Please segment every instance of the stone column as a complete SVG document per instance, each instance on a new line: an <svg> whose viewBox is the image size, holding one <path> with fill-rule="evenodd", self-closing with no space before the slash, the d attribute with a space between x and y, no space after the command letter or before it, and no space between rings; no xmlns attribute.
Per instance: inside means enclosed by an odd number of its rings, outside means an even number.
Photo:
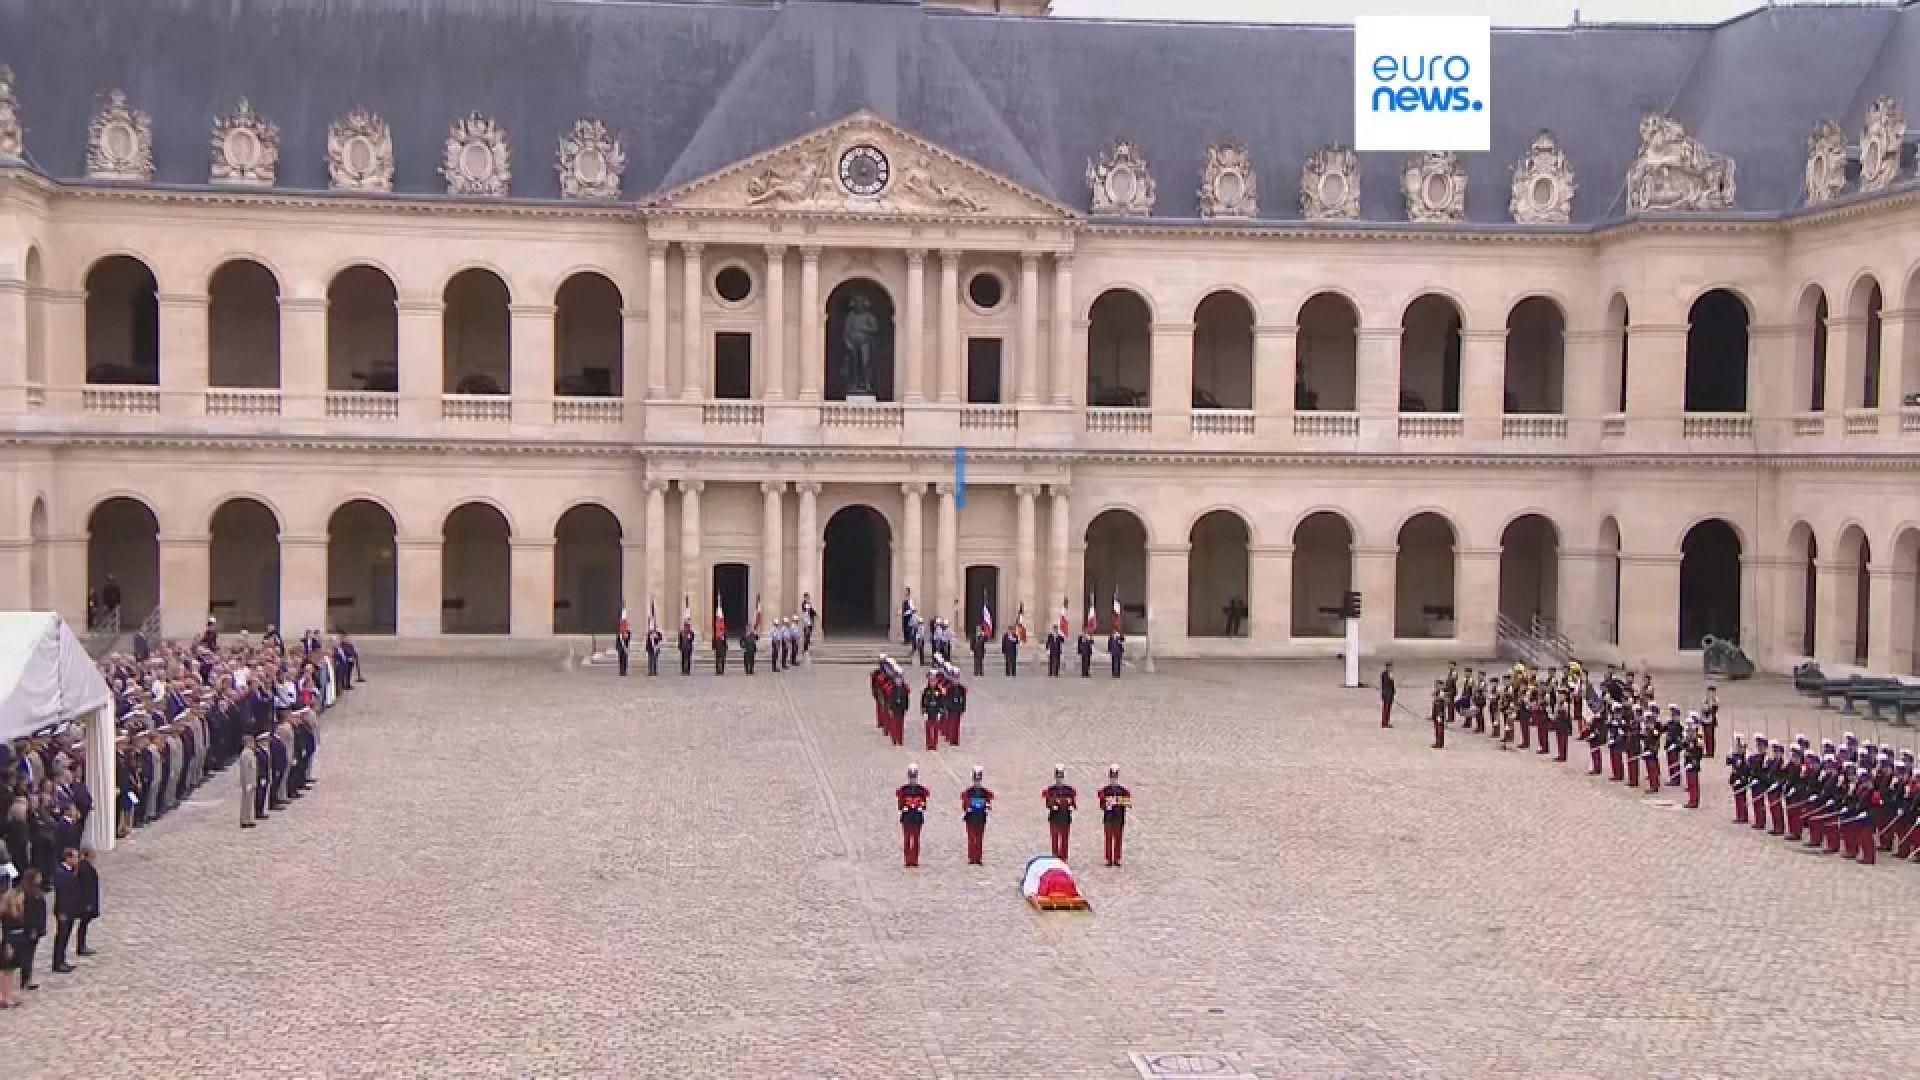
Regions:
<svg viewBox="0 0 1920 1080"><path fill-rule="evenodd" d="M822 486L817 482L803 481L795 484L799 499L797 512L796 537L796 597L789 613L797 613L801 596L812 597L818 592L817 581L821 555L820 548L821 539L817 518L817 498Z"/></svg>
<svg viewBox="0 0 1920 1080"><path fill-rule="evenodd" d="M0 415L24 411L26 404L24 386L28 379L28 310L29 300L27 283L22 279L0 280Z"/></svg>
<svg viewBox="0 0 1920 1080"><path fill-rule="evenodd" d="M1859 570L1855 562L1821 558L1815 562L1817 580L1815 621L1818 652L1814 658L1830 664L1853 665L1855 652L1856 630L1853 609L1857 591L1856 575Z"/></svg>
<svg viewBox="0 0 1920 1080"><path fill-rule="evenodd" d="M922 581L924 546L922 502L926 484L919 482L911 482L900 485L903 496L903 516L902 585L904 590L910 590L916 607L925 617L938 609L928 604Z"/></svg>
<svg viewBox="0 0 1920 1080"><path fill-rule="evenodd" d="M702 243L682 243L683 284L682 289L682 338L677 379L680 398L696 400L706 396L707 373L705 364L706 350L702 320L704 297L704 283L702 273Z"/></svg>
<svg viewBox="0 0 1920 1080"><path fill-rule="evenodd" d="M1069 554L1071 519L1070 490L1067 486L1056 484L1050 487L1048 578L1053 591L1068 601L1070 624L1076 626L1084 613L1076 608L1083 600L1074 595L1079 592L1080 583L1070 577Z"/></svg>
<svg viewBox="0 0 1920 1080"><path fill-rule="evenodd" d="M1038 603L1035 563L1037 544L1036 498L1041 490L1038 484L1020 484L1015 487L1016 500L1016 602L1028 612L1030 632L1044 623L1044 615Z"/></svg>
<svg viewBox="0 0 1920 1080"><path fill-rule="evenodd" d="M279 300L280 324L282 415L287 418L317 420L325 416L325 394L328 388L327 341L327 300L323 297L302 297L284 296Z"/></svg>
<svg viewBox="0 0 1920 1080"><path fill-rule="evenodd" d="M1492 656L1497 636L1497 621L1499 610L1501 550L1497 547L1486 549L1461 549L1456 552L1456 575L1453 600L1455 612L1455 639L1460 649L1469 655Z"/></svg>
<svg viewBox="0 0 1920 1080"><path fill-rule="evenodd" d="M397 341L401 421L415 431L439 425L444 378L443 365L443 303L439 297L402 298L397 304ZM438 611L436 607L433 633L438 633Z"/></svg>
<svg viewBox="0 0 1920 1080"><path fill-rule="evenodd" d="M669 483L665 478L649 477L643 483L645 495L643 584L646 602L655 604L658 616L664 626L671 609L666 589L666 491Z"/></svg>
<svg viewBox="0 0 1920 1080"><path fill-rule="evenodd" d="M190 295L161 294L158 298L159 318L159 381L163 416L192 417L204 415L205 392L209 379L209 298L206 294Z"/></svg>
<svg viewBox="0 0 1920 1080"><path fill-rule="evenodd" d="M554 633L555 571L556 539L548 538L513 538L510 542L510 632L515 637L548 637Z"/></svg>
<svg viewBox="0 0 1920 1080"><path fill-rule="evenodd" d="M1620 575L1621 606L1620 652L1623 663L1643 670L1648 663L1659 663L1672 657L1678 652L1677 609L1681 556L1676 553L1622 553Z"/></svg>
<svg viewBox="0 0 1920 1080"><path fill-rule="evenodd" d="M646 399L657 400L667 396L668 321L669 317L667 294L667 262L669 243L663 240L649 240L648 245L646 384Z"/></svg>
<svg viewBox="0 0 1920 1080"><path fill-rule="evenodd" d="M1628 375L1627 408L1629 438L1641 445L1677 444L1681 434L1681 418L1684 408L1686 326L1684 322L1676 325L1636 324L1629 327L1630 354ZM1669 651L1677 649L1677 635L1667 644Z"/></svg>
<svg viewBox="0 0 1920 1080"><path fill-rule="evenodd" d="M1297 366L1298 326L1256 326L1254 332L1253 403L1256 415L1256 431L1267 436L1290 436L1291 429ZM1283 635L1290 629L1287 623L1276 624ZM1257 618L1250 616L1258 626Z"/></svg>
<svg viewBox="0 0 1920 1080"><path fill-rule="evenodd" d="M764 290L765 324L760 352L764 369L763 396L767 401L780 401L786 397L784 336L785 332L785 296L784 273L786 245L769 244L764 247L766 262ZM773 603L778 610L777 598Z"/></svg>
<svg viewBox="0 0 1920 1080"><path fill-rule="evenodd" d="M1057 406L1071 405L1073 399L1072 373L1078 370L1084 372L1084 355L1074 355L1073 266L1072 255L1056 254L1053 261L1054 271L1049 331L1051 339L1049 371L1050 401Z"/></svg>
<svg viewBox="0 0 1920 1080"><path fill-rule="evenodd" d="M159 589L162 634L168 638L190 638L201 630L209 613L210 595L210 536L205 534L187 535L162 534L159 538ZM130 632L138 626L125 626Z"/></svg>
<svg viewBox="0 0 1920 1080"><path fill-rule="evenodd" d="M1187 610L1190 543L1183 542L1175 544L1150 545L1147 550L1147 633L1149 652L1163 656L1176 654L1187 640Z"/></svg>
<svg viewBox="0 0 1920 1080"><path fill-rule="evenodd" d="M1291 582L1293 549L1291 545L1249 546L1249 638L1263 649L1272 649L1287 644L1291 635Z"/></svg>
<svg viewBox="0 0 1920 1080"><path fill-rule="evenodd" d="M1363 656L1376 653L1394 638L1397 583L1397 547L1354 547L1353 552L1353 588L1362 594L1361 636Z"/></svg>
<svg viewBox="0 0 1920 1080"><path fill-rule="evenodd" d="M274 618L285 636L291 637L308 628L331 631L327 605L328 571L328 537L324 535L289 535L279 538L280 578L279 610Z"/></svg>
<svg viewBox="0 0 1920 1080"><path fill-rule="evenodd" d="M801 400L817 402L821 399L824 373L824 345L819 273L821 247L811 245L801 247L800 317L799 321L800 347L798 351L801 365L799 381Z"/></svg>
<svg viewBox="0 0 1920 1080"><path fill-rule="evenodd" d="M907 277L904 316L904 354L902 399L907 403L924 402L925 338L925 250L911 249L906 252Z"/></svg>
<svg viewBox="0 0 1920 1080"><path fill-rule="evenodd" d="M1020 257L1020 282L1017 356L1018 372L1018 404L1035 405L1039 400L1039 372L1043 365L1039 344L1039 254L1025 251Z"/></svg>
<svg viewBox="0 0 1920 1080"><path fill-rule="evenodd" d="M777 614L783 610L784 496L787 485L786 481L767 481L761 483L760 488L763 494L762 563L757 590L767 608Z"/></svg>
<svg viewBox="0 0 1920 1080"><path fill-rule="evenodd" d="M1150 401L1154 432L1184 440L1190 433L1193 377L1193 324L1189 323L1154 324L1151 335Z"/></svg>
<svg viewBox="0 0 1920 1080"><path fill-rule="evenodd" d="M704 604L705 569L702 556L701 495L704 489L704 480L681 479L679 483L681 494L681 584L684 604L692 607L696 629L702 625L701 614Z"/></svg>
<svg viewBox="0 0 1920 1080"><path fill-rule="evenodd" d="M556 307L544 304L512 304L510 308L510 352L509 361L512 422L518 425L546 426L552 424L552 400L555 395L555 369ZM550 612L545 621L550 630L552 621Z"/></svg>
<svg viewBox="0 0 1920 1080"><path fill-rule="evenodd" d="M429 537L403 537L396 542L398 594L397 599L397 636L410 638L438 636L442 632L443 568L443 537L436 535Z"/></svg>
<svg viewBox="0 0 1920 1080"><path fill-rule="evenodd" d="M958 265L961 253L955 250L942 250L939 254L941 264L940 285L939 358L939 400L944 403L959 402L960 379L959 284Z"/></svg>
<svg viewBox="0 0 1920 1080"><path fill-rule="evenodd" d="M1913 639L1915 580L1912 571L1901 571L1884 562L1870 568L1869 667L1874 673L1885 675L1906 674L1914 670Z"/></svg>
<svg viewBox="0 0 1920 1080"><path fill-rule="evenodd" d="M1561 632L1566 636L1581 657L1594 655L1598 648L1606 645L1598 623L1610 620L1611 611L1600 611L1598 552L1591 549L1560 548L1556 570L1556 604Z"/></svg>
<svg viewBox="0 0 1920 1080"><path fill-rule="evenodd" d="M87 535L55 536L48 540L49 592L52 605L74 627L86 626L86 607L85 600L88 584Z"/></svg>
<svg viewBox="0 0 1920 1080"><path fill-rule="evenodd" d="M1603 330L1568 331L1564 335L1564 359L1562 383L1562 412L1569 418L1568 433L1571 449L1590 450L1598 446L1599 418L1612 412L1611 405L1616 390L1603 385L1608 365L1606 361L1607 348L1618 348L1617 338ZM1568 610L1562 606L1563 618Z"/></svg>
<svg viewBox="0 0 1920 1080"><path fill-rule="evenodd" d="M1882 333L1878 408L1892 416L1883 422L1881 429L1884 434L1900 435L1902 400L1906 391L1908 362L1906 341L1913 327L1916 316L1914 310L1883 310L1881 317Z"/></svg>
<svg viewBox="0 0 1920 1080"><path fill-rule="evenodd" d="M649 378L647 345L648 317L643 309L632 307L622 307L622 362L620 376L620 397L625 400L640 400L644 398ZM630 426L638 419L642 409L627 410L625 418Z"/></svg>
<svg viewBox="0 0 1920 1080"><path fill-rule="evenodd" d="M1398 446L1399 353L1402 331L1398 325L1389 327L1363 326L1357 329L1356 380L1356 407L1359 417L1362 444L1371 449L1390 449Z"/></svg>
<svg viewBox="0 0 1920 1080"><path fill-rule="evenodd" d="M644 541L624 537L621 543L622 563L621 606L628 610L631 628L637 640L645 634L646 604L650 594L648 549Z"/></svg>
<svg viewBox="0 0 1920 1080"><path fill-rule="evenodd" d="M953 622L956 629L964 624L960 617L960 599L958 594L957 565L957 523L954 486L949 482L940 482L935 487L938 498L936 544L937 548L935 594L928 609Z"/></svg>
<svg viewBox="0 0 1920 1080"><path fill-rule="evenodd" d="M1460 397L1464 431L1467 438L1477 441L1498 442L1502 436L1505 403L1504 398L1506 329L1466 332L1462 333L1461 393Z"/></svg>

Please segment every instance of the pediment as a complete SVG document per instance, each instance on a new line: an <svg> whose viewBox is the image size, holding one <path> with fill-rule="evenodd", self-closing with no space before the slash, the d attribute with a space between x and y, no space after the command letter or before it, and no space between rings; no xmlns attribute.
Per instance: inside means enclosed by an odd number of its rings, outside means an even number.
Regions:
<svg viewBox="0 0 1920 1080"><path fill-rule="evenodd" d="M649 209L734 214L796 214L869 215L879 218L1043 219L1051 221L1076 218L1074 210L942 148L864 110L836 123L662 193L643 204Z"/></svg>

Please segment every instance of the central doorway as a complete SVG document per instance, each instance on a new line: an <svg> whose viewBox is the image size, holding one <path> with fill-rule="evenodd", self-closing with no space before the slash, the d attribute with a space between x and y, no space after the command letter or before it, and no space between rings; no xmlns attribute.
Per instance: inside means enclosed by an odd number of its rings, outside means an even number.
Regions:
<svg viewBox="0 0 1920 1080"><path fill-rule="evenodd" d="M962 606L962 620L966 637L970 640L974 632L980 625L983 608L991 611L997 631L1013 626L1014 613L1003 612L999 596L999 568L991 565L966 566L964 573L965 589Z"/></svg>
<svg viewBox="0 0 1920 1080"><path fill-rule="evenodd" d="M749 566L743 563L719 563L714 565L712 572L712 590L724 617L727 636L736 640L748 630L751 617L748 594L749 584Z"/></svg>
<svg viewBox="0 0 1920 1080"><path fill-rule="evenodd" d="M836 512L827 524L824 536L824 578L821 608L827 633L888 634L891 556L890 526L880 513L867 505L850 505Z"/></svg>

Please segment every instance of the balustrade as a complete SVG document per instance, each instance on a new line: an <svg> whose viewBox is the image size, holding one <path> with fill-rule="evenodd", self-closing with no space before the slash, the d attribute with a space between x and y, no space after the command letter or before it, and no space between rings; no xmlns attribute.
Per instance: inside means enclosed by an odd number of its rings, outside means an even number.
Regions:
<svg viewBox="0 0 1920 1080"><path fill-rule="evenodd" d="M1746 438L1752 435L1752 416L1747 413L1687 413L1682 418L1682 437L1688 439L1713 439Z"/></svg>
<svg viewBox="0 0 1920 1080"><path fill-rule="evenodd" d="M281 391L272 389L208 388L205 398L205 413L210 416L277 416L281 414Z"/></svg>
<svg viewBox="0 0 1920 1080"><path fill-rule="evenodd" d="M85 412L115 415L157 415L161 411L159 387L145 386L88 386L83 389L83 408Z"/></svg>
<svg viewBox="0 0 1920 1080"><path fill-rule="evenodd" d="M1509 414L1502 417L1502 440L1564 439L1567 434L1567 421L1565 416L1553 414Z"/></svg>
<svg viewBox="0 0 1920 1080"><path fill-rule="evenodd" d="M1304 411L1293 414L1293 434L1297 437L1358 437L1360 423L1358 413L1349 411Z"/></svg>
<svg viewBox="0 0 1920 1080"><path fill-rule="evenodd" d="M451 421L504 423L511 419L511 399L504 395L442 394L442 419Z"/></svg>
<svg viewBox="0 0 1920 1080"><path fill-rule="evenodd" d="M904 426L904 408L898 404L829 402L821 407L821 426L828 427L875 429L888 428L898 428Z"/></svg>
<svg viewBox="0 0 1920 1080"><path fill-rule="evenodd" d="M969 405L960 411L959 426L964 430L1011 430L1018 427L1018 413L1014 407L997 405Z"/></svg>
<svg viewBox="0 0 1920 1080"><path fill-rule="evenodd" d="M758 403L733 401L705 402L702 407L702 423L711 426L748 426L764 424L764 406Z"/></svg>
<svg viewBox="0 0 1920 1080"><path fill-rule="evenodd" d="M397 420L399 415L399 395L389 392L351 391L331 391L326 394L325 414L328 419L388 421Z"/></svg>
<svg viewBox="0 0 1920 1080"><path fill-rule="evenodd" d="M1824 416L1818 413L1795 414L1791 419L1791 432L1796 437L1817 437L1823 434L1825 425Z"/></svg>
<svg viewBox="0 0 1920 1080"><path fill-rule="evenodd" d="M553 422L557 425L619 424L624 420L624 402L618 398L604 397L561 397L553 401Z"/></svg>
<svg viewBox="0 0 1920 1080"><path fill-rule="evenodd" d="M1228 436L1251 435L1255 433L1255 412L1249 409L1199 409L1192 412L1191 431L1197 435L1224 435Z"/></svg>
<svg viewBox="0 0 1920 1080"><path fill-rule="evenodd" d="M1098 433L1142 434L1151 432L1152 413L1150 408L1130 407L1097 407L1087 407L1085 417L1086 431Z"/></svg>
<svg viewBox="0 0 1920 1080"><path fill-rule="evenodd" d="M1449 438L1461 436L1464 431L1464 417L1458 414L1410 414L1404 413L1399 416L1398 431L1401 438Z"/></svg>
<svg viewBox="0 0 1920 1080"><path fill-rule="evenodd" d="M1879 433L1880 419L1878 411L1874 409L1849 409L1845 415L1845 434L1850 435L1875 435Z"/></svg>

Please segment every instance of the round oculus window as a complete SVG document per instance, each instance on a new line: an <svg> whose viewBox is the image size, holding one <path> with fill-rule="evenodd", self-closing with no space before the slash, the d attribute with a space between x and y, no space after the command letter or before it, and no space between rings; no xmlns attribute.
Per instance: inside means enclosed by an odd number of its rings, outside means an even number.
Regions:
<svg viewBox="0 0 1920 1080"><path fill-rule="evenodd" d="M992 310L1000 305L1004 297L1004 288L999 278L994 274L984 272L974 275L969 281L967 290L969 299L974 306L982 310Z"/></svg>
<svg viewBox="0 0 1920 1080"><path fill-rule="evenodd" d="M751 276L744 268L737 266L729 266L719 270L714 279L714 288L716 293L725 303L736 304L743 302L751 296L753 283Z"/></svg>

